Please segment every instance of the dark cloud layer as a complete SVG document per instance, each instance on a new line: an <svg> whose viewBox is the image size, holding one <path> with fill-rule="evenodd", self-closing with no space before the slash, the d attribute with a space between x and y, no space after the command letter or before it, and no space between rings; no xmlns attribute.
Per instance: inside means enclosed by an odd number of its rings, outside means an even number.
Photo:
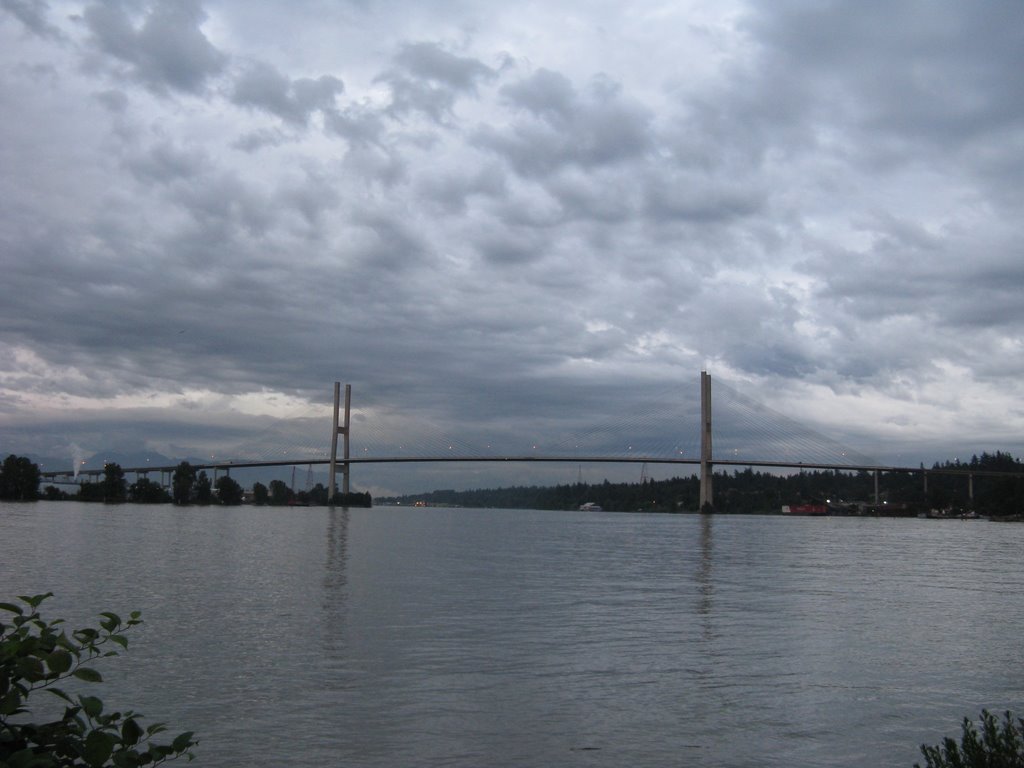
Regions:
<svg viewBox="0 0 1024 768"><path fill-rule="evenodd" d="M944 459L951 451L1022 450L1022 163L1024 87L1013 74L1024 62L1024 9L1009 0L971 8L954 2L684 5L655 21L607 8L595 19L586 7L500 9L484 15L454 5L426 15L406 4L320 6L261 4L258 12L229 0L90 3L7 0L0 5L0 110L19 119L0 124L0 254L0 449L74 443L92 451L132 444L203 448L222 433L237 438L269 421L320 412L336 378L354 383L368 436L434 423L440 432L527 444L540 433L584 434L599 415L677 387L693 396L701 367L838 438L863 443L878 458Z"/></svg>
<svg viewBox="0 0 1024 768"><path fill-rule="evenodd" d="M195 93L201 92L209 79L215 76L224 68L227 57L213 46L199 28L206 16L197 0L164 0L151 5L138 26L121 3L94 3L84 9L83 17L99 53L112 61L128 65L130 76L160 93L166 89Z"/></svg>
<svg viewBox="0 0 1024 768"><path fill-rule="evenodd" d="M336 77L323 75L315 79L307 78L289 79L265 62L256 62L235 80L232 100L237 104L266 110L286 122L306 127L312 114L318 111L327 114L335 114L336 97L344 90L343 82Z"/></svg>

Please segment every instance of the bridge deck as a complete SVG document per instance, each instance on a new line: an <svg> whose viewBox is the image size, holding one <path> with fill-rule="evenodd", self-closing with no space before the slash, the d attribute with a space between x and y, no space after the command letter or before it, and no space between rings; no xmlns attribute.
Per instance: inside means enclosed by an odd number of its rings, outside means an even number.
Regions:
<svg viewBox="0 0 1024 768"><path fill-rule="evenodd" d="M453 455L366 457L349 458L347 464L422 463L521 463L536 462L650 464L679 465L699 465L701 460L692 458L644 456L550 456L529 454L504 456L461 456ZM749 467L784 469L832 470L856 472L907 473L989 476L1024 477L1024 472L1005 472L964 468L933 468L778 461L774 460L754 460L724 459L711 462L715 466ZM232 461L189 464L195 470L229 471L233 469L296 466L329 465L329 459L298 460L298 459L263 461ZM178 468L176 464L163 466L122 467L122 472L140 475L157 472L172 473ZM75 476L74 470L40 472L41 477L53 480ZM96 477L103 475L104 469L79 470L78 476ZM339 460L338 465L347 463Z"/></svg>

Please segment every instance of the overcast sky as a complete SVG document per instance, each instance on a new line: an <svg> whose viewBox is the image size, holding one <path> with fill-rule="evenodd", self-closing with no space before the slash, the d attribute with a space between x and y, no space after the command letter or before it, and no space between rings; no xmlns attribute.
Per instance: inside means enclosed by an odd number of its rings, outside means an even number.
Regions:
<svg viewBox="0 0 1024 768"><path fill-rule="evenodd" d="M493 2L158 0L87 2L0 0L0 451L53 456L146 448L174 456L221 452L311 417L314 438L327 443L332 382L350 382L364 441L401 433L524 443L557 440L644 409L663 395L696 401L701 369L772 408L881 461L915 464L988 450L1024 451L1024 4L1018 0L793 2Z"/></svg>

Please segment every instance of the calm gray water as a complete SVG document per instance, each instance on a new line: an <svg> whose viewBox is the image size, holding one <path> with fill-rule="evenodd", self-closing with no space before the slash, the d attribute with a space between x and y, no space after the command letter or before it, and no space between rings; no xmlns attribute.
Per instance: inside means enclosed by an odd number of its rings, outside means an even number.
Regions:
<svg viewBox="0 0 1024 768"><path fill-rule="evenodd" d="M959 719L987 708L1024 710L1024 526L983 522L837 518L715 517L448 509L357 510L117 506L41 503L0 505L0 598L53 590L46 613L82 622L103 610L144 612L126 657L105 662L104 701L199 734L199 766L913 766L921 744L959 733Z"/></svg>

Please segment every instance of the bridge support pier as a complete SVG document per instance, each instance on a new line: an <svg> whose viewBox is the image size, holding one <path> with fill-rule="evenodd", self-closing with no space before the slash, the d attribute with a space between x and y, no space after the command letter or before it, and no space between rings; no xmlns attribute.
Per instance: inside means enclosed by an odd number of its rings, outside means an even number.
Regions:
<svg viewBox="0 0 1024 768"><path fill-rule="evenodd" d="M713 508L713 474L712 441L711 388L711 376L705 371L701 371L701 466L699 497L700 512L711 511Z"/></svg>
<svg viewBox="0 0 1024 768"><path fill-rule="evenodd" d="M340 382L334 382L334 397L333 420L330 463L329 467L328 504L333 503L335 493L338 439L340 433L343 437L342 486L342 494L349 494L350 456L350 448L349 444L350 426L351 384L345 384L344 417L343 425L339 425L340 391Z"/></svg>

